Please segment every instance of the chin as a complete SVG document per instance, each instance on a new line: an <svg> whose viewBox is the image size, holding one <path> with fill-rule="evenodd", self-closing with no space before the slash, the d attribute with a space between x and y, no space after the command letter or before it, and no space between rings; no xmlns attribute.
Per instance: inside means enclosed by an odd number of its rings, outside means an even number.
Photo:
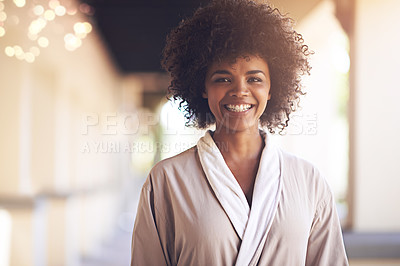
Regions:
<svg viewBox="0 0 400 266"><path fill-rule="evenodd" d="M258 132L258 127L259 129L258 122L254 123L236 122L236 124L233 120L231 123L222 125L223 126L217 126L216 128L216 132L231 133L229 134L237 133L249 132L248 133Z"/></svg>

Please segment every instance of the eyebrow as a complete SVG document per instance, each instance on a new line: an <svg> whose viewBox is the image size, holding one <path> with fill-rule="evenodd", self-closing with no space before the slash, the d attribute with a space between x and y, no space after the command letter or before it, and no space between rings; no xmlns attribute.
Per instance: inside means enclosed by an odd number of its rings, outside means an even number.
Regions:
<svg viewBox="0 0 400 266"><path fill-rule="evenodd" d="M232 73L230 71L226 70L217 70L213 72L210 77L214 76L212 75L221 74L227 74L231 75ZM266 75L263 71L259 70L251 70L247 72L246 71L246 75L253 74L255 74L262 73L265 77Z"/></svg>

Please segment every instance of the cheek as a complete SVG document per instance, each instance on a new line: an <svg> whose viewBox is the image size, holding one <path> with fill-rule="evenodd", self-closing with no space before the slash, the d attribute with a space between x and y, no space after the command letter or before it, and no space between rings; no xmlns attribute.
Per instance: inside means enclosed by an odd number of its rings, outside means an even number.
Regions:
<svg viewBox="0 0 400 266"><path fill-rule="evenodd" d="M215 116L218 112L219 114L219 103L216 101L212 99L212 95L209 99L208 97L208 105L211 111L214 115Z"/></svg>
<svg viewBox="0 0 400 266"><path fill-rule="evenodd" d="M216 96L216 95L212 93L208 93L208 99L207 97L208 103L208 105L210 110L213 115L217 117L220 116L221 112L220 107L220 102Z"/></svg>
<svg viewBox="0 0 400 266"><path fill-rule="evenodd" d="M264 95L260 95L260 99L263 99L259 102L260 104L260 108L259 112L262 113L264 112L268 104L269 99L270 101L271 95L269 94L262 94Z"/></svg>

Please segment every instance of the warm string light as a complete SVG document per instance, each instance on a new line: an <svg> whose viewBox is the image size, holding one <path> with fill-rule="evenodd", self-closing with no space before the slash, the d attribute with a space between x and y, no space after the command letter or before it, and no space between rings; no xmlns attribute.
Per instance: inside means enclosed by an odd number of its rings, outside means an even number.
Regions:
<svg viewBox="0 0 400 266"><path fill-rule="evenodd" d="M65 44L65 48L70 51L73 51L78 48L82 45L82 40L92 31L92 27L90 23L86 22L78 22L73 25L74 33L74 34L70 33L66 34L64 38Z"/></svg>
<svg viewBox="0 0 400 266"><path fill-rule="evenodd" d="M7 14L4 11L4 7L5 7L3 2L0 2L0 37L3 37L4 36L6 32L4 27L3 26L4 22L7 18Z"/></svg>
<svg viewBox="0 0 400 266"><path fill-rule="evenodd" d="M6 21L7 17L7 14L3 11L1 11L0 14L0 21L2 22Z"/></svg>
<svg viewBox="0 0 400 266"><path fill-rule="evenodd" d="M50 0L47 7L39 4L33 5L30 11L35 18L29 23L27 35L28 38L33 44L30 48L26 49L18 45L10 45L5 47L4 52L7 56L23 60L29 63L33 63L40 54L40 50L49 46L50 42L48 38L42 35L45 28L58 17L61 17L66 15L73 16L79 11L87 15L93 15L94 11L92 7L84 3L79 5L79 8L73 7L67 7L62 5L59 0ZM73 32L65 34L64 41L65 49L69 51L74 51L82 45L82 41L92 30L92 25L88 22L76 22L73 26ZM19 18L15 15L8 17L5 11L6 6L4 0L0 0L0 38L6 35L7 31L6 22L9 24L19 25ZM26 6L26 0L13 0L13 2L18 9Z"/></svg>
<svg viewBox="0 0 400 266"><path fill-rule="evenodd" d="M24 7L26 3L26 1L24 0L13 0L14 4L18 7Z"/></svg>

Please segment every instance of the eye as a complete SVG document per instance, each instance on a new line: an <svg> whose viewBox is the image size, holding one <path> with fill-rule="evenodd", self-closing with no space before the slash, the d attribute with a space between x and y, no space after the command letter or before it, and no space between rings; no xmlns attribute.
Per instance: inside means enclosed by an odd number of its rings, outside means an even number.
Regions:
<svg viewBox="0 0 400 266"><path fill-rule="evenodd" d="M223 83L232 81L228 78L217 78L214 82Z"/></svg>
<svg viewBox="0 0 400 266"><path fill-rule="evenodd" d="M250 77L248 80L248 82L262 82L262 79L257 77Z"/></svg>

